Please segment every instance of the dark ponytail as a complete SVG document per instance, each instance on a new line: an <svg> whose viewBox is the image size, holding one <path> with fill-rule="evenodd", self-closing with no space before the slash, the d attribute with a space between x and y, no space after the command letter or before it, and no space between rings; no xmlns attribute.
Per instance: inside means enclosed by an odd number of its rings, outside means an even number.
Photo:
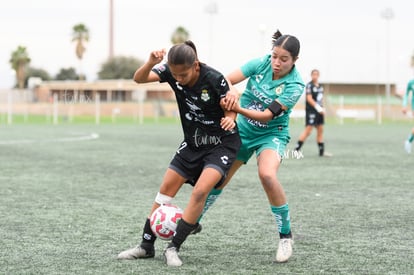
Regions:
<svg viewBox="0 0 414 275"><path fill-rule="evenodd" d="M192 66L198 59L197 52L195 44L192 41L188 40L183 43L175 45L169 50L168 57L168 64L173 65L183 65Z"/></svg>
<svg viewBox="0 0 414 275"><path fill-rule="evenodd" d="M290 35L282 35L282 33L278 30L273 34L272 39L272 46L275 47L280 47L288 51L294 59L298 57L300 49L300 43L298 39L294 36Z"/></svg>

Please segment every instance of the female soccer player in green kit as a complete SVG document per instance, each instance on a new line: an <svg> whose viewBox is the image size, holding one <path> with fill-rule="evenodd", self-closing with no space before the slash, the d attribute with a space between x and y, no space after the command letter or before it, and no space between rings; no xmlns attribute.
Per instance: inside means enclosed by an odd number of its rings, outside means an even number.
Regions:
<svg viewBox="0 0 414 275"><path fill-rule="evenodd" d="M273 36L272 49L271 54L252 60L228 75L227 78L233 85L248 79L245 91L241 95L239 105L232 102L226 102L228 108L241 114L236 118L242 143L237 159L233 164L225 181L226 184L239 168L249 160L252 155L256 153L259 177L270 204L271 211L275 217L280 239L276 255L276 262L286 262L292 254L293 239L291 229L289 208L283 187L278 179L277 174L286 146L290 139L289 132L289 115L302 94L305 86L300 75L295 66L300 48L299 40L295 37L290 35L282 35L278 30Z"/></svg>
<svg viewBox="0 0 414 275"><path fill-rule="evenodd" d="M408 110L408 107L407 109L409 94L412 93L411 108L412 112L414 112L414 79L410 81L409 82L407 86L406 92L403 99L403 113L406 114ZM405 142L404 146L406 151L406 152L410 154L411 152L412 143L414 139L414 127L413 127L409 136Z"/></svg>

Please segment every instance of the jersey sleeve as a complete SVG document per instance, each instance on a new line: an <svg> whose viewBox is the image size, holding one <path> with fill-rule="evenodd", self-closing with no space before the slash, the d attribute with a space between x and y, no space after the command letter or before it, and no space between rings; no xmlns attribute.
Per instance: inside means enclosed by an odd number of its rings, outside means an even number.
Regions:
<svg viewBox="0 0 414 275"><path fill-rule="evenodd" d="M311 94L312 92L312 84L310 83L308 83L305 88L306 95L307 94Z"/></svg>
<svg viewBox="0 0 414 275"><path fill-rule="evenodd" d="M225 97L228 91L230 90L229 85L224 76L220 74L217 78L214 85L216 90L217 90L220 97L221 98Z"/></svg>
<svg viewBox="0 0 414 275"><path fill-rule="evenodd" d="M285 88L283 92L277 99L281 104L285 106L289 109L293 108L300 98L304 90L304 86L303 84L294 82L295 83L288 83Z"/></svg>
<svg viewBox="0 0 414 275"><path fill-rule="evenodd" d="M156 66L152 69L152 72L156 73L160 78L160 82L167 82L171 76L171 74L169 68L167 64L160 64Z"/></svg>
<svg viewBox="0 0 414 275"><path fill-rule="evenodd" d="M259 70L260 66L262 66L263 62L266 57L262 57L264 58L258 58L251 60L243 65L240 69L244 76L247 78L251 76L256 74Z"/></svg>

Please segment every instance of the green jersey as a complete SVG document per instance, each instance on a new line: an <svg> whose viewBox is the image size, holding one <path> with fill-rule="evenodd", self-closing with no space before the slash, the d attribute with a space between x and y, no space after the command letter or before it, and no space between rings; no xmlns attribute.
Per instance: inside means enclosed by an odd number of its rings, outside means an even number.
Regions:
<svg viewBox="0 0 414 275"><path fill-rule="evenodd" d="M411 107L413 111L414 109L414 79L410 81L408 83L405 95L403 99L403 106L406 107L408 103L408 100L410 92L412 93L411 103Z"/></svg>
<svg viewBox="0 0 414 275"><path fill-rule="evenodd" d="M241 67L241 71L245 77L249 78L245 90L240 98L240 106L247 109L262 111L266 109L276 98L280 103L288 108L288 109L267 123L264 123L250 119L239 114L237 120L240 131L247 131L254 135L269 134L278 132L282 128L287 128L289 121L289 114L301 96L304 90L304 83L295 66L292 69L289 74L280 79L273 80L273 72L271 64L271 56L267 55L262 58L252 60Z"/></svg>

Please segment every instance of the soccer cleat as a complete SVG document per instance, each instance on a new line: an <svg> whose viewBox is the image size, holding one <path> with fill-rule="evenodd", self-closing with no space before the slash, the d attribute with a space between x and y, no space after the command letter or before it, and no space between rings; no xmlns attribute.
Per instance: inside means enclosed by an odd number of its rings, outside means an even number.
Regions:
<svg viewBox="0 0 414 275"><path fill-rule="evenodd" d="M333 155L334 154L327 152L323 152L325 153L321 156L324 157L332 157Z"/></svg>
<svg viewBox="0 0 414 275"><path fill-rule="evenodd" d="M190 234L196 234L201 232L202 230L202 225L199 223L197 223L195 228L192 230Z"/></svg>
<svg viewBox="0 0 414 275"><path fill-rule="evenodd" d="M412 145L407 139L404 144L405 151L409 154L411 154L411 149Z"/></svg>
<svg viewBox="0 0 414 275"><path fill-rule="evenodd" d="M165 249L163 254L164 256L165 261L168 266L171 266L178 267L182 265L182 262L178 255L178 252L176 247L172 246Z"/></svg>
<svg viewBox="0 0 414 275"><path fill-rule="evenodd" d="M143 248L139 245L135 247L124 251L118 254L117 259L121 260L125 259L130 260L141 258L151 258L155 256L155 252L154 248L148 250Z"/></svg>
<svg viewBox="0 0 414 275"><path fill-rule="evenodd" d="M280 239L278 248L276 256L276 262L281 263L287 262L290 257L292 256L293 250L292 245L293 247L293 239L291 238L284 238Z"/></svg>

